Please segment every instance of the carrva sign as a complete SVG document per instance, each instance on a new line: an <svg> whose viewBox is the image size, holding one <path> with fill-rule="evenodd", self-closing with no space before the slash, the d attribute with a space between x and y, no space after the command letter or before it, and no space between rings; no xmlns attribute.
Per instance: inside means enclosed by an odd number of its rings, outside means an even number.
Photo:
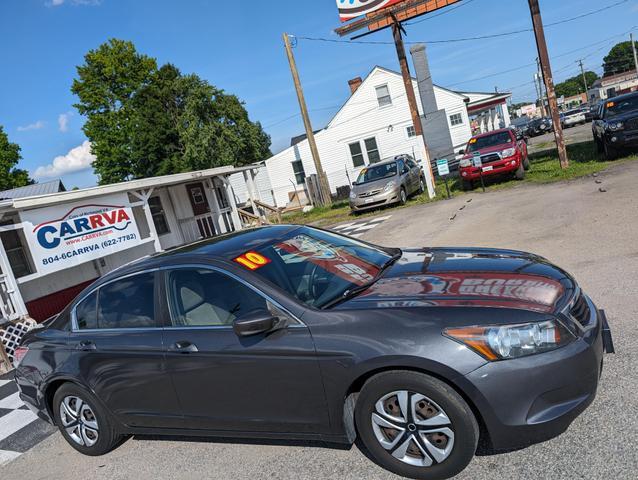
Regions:
<svg viewBox="0 0 638 480"><path fill-rule="evenodd" d="M88 202L68 204L26 211L21 214L24 225L24 231L36 269L40 274L48 274L99 258L139 245L141 240L133 214L126 195L114 195L106 197L100 197L99 202L92 203Z"/></svg>
<svg viewBox="0 0 638 480"><path fill-rule="evenodd" d="M352 19L375 11L384 8L403 2L404 0L336 0L337 5L341 21L345 22Z"/></svg>

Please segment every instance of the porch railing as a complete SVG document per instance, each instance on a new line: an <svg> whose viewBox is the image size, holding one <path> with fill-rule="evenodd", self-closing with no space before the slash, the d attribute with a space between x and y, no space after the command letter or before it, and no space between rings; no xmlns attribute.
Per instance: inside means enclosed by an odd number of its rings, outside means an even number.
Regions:
<svg viewBox="0 0 638 480"><path fill-rule="evenodd" d="M6 274L0 274L0 325L4 322L17 320L20 316L14 299L15 291L11 286L8 281Z"/></svg>
<svg viewBox="0 0 638 480"><path fill-rule="evenodd" d="M211 214L205 214L189 218L178 220L180 229L185 243L191 243L203 239L213 237L217 234L214 224L213 218Z"/></svg>

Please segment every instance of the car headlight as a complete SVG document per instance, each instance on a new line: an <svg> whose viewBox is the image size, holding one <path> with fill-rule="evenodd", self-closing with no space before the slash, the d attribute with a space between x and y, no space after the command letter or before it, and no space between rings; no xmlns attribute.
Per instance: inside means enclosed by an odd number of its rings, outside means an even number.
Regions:
<svg viewBox="0 0 638 480"><path fill-rule="evenodd" d="M503 158L507 158L515 155L516 153L516 149L514 148L510 148L503 150L501 153L501 157Z"/></svg>
<svg viewBox="0 0 638 480"><path fill-rule="evenodd" d="M574 335L559 322L554 320L522 324L497 326L452 328L444 331L445 335L469 347L490 361L494 361L517 358L549 351L562 347L575 339Z"/></svg>
<svg viewBox="0 0 638 480"><path fill-rule="evenodd" d="M469 159L463 159L459 161L459 166L463 168L466 168L471 166L471 160Z"/></svg>
<svg viewBox="0 0 638 480"><path fill-rule="evenodd" d="M396 187L396 183L394 180L387 183L384 188L384 192L387 192Z"/></svg>
<svg viewBox="0 0 638 480"><path fill-rule="evenodd" d="M614 122L607 124L607 129L611 131L617 131L623 129L624 125L623 122Z"/></svg>
<svg viewBox="0 0 638 480"><path fill-rule="evenodd" d="M350 194L350 199L354 200L355 199L357 198L357 194L353 191L351 191Z"/></svg>

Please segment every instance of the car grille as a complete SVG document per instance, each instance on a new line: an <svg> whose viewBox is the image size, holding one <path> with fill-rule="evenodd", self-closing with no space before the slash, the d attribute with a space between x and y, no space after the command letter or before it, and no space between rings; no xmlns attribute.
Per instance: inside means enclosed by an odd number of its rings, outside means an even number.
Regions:
<svg viewBox="0 0 638 480"><path fill-rule="evenodd" d="M585 296L580 290L575 301L572 305L570 309L570 315L584 328L590 327L591 319L590 308Z"/></svg>
<svg viewBox="0 0 638 480"><path fill-rule="evenodd" d="M628 130L638 130L638 118L634 119L632 119L625 122L625 129Z"/></svg>
<svg viewBox="0 0 638 480"><path fill-rule="evenodd" d="M500 154L496 153L490 153L492 154L481 155L481 160L483 164L488 163L489 163L501 160Z"/></svg>
<svg viewBox="0 0 638 480"><path fill-rule="evenodd" d="M379 189L378 190L368 191L369 192L364 192L358 195L360 199L361 198L365 198L373 196L379 194L383 190Z"/></svg>

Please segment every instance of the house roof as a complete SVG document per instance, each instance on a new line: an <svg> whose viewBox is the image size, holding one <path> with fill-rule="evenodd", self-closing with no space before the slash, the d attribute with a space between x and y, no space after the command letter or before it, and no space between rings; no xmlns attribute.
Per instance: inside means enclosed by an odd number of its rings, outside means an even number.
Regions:
<svg viewBox="0 0 638 480"><path fill-rule="evenodd" d="M26 209L82 200L105 195L167 186L219 176L227 177L232 174L260 168L260 165L250 165L242 167L225 166L210 169L134 180L125 182L69 191L62 191L12 198L0 199L0 208L7 209Z"/></svg>
<svg viewBox="0 0 638 480"><path fill-rule="evenodd" d="M59 179L49 181L25 186L0 192L0 200L11 199L15 199L43 195L52 194L66 191L65 187L60 179Z"/></svg>

